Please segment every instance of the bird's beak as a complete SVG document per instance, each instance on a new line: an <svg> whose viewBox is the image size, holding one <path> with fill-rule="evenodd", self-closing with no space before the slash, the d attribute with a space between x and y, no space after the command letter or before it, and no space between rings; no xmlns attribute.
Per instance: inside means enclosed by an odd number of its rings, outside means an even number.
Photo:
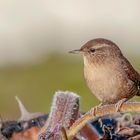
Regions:
<svg viewBox="0 0 140 140"><path fill-rule="evenodd" d="M75 50L69 51L69 53L78 54L82 52L81 49L77 49Z"/></svg>

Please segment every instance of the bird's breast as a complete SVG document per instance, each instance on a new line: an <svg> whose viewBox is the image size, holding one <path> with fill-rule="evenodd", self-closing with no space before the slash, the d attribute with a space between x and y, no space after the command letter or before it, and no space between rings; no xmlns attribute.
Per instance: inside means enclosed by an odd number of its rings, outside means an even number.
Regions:
<svg viewBox="0 0 140 140"><path fill-rule="evenodd" d="M120 71L116 65L91 65L93 66L89 65L91 66L85 66L84 71L84 75L88 86L92 92L100 101L110 100L115 100L120 92L123 81L125 76L122 76L122 73L124 73Z"/></svg>

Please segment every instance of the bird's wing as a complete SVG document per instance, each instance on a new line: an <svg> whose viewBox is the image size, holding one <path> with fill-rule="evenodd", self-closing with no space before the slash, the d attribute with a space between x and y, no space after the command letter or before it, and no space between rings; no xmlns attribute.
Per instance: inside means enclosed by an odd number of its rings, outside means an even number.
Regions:
<svg viewBox="0 0 140 140"><path fill-rule="evenodd" d="M134 83L138 89L139 93L138 91L137 95L140 96L140 77L139 73L135 70L128 60L124 57L123 56L122 62L121 60L122 66L130 80L134 82Z"/></svg>

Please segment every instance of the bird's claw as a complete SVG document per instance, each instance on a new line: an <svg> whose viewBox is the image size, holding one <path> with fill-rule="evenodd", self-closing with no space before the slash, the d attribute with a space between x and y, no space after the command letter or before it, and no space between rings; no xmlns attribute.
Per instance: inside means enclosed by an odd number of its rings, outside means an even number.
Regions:
<svg viewBox="0 0 140 140"><path fill-rule="evenodd" d="M124 98L120 100L115 104L115 106L116 112L120 112L120 110L123 104L123 103L128 99Z"/></svg>
<svg viewBox="0 0 140 140"><path fill-rule="evenodd" d="M96 113L98 109L98 106L95 106L94 108L90 110L90 114L95 117L96 117Z"/></svg>

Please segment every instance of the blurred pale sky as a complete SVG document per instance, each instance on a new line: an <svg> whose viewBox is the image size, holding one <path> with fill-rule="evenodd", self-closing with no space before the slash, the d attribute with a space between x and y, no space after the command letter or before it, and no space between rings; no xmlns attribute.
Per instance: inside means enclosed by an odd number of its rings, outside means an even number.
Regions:
<svg viewBox="0 0 140 140"><path fill-rule="evenodd" d="M111 40L118 44L124 53L129 53L134 55L139 55L140 45L140 0L105 0L107 1L99 0L35 0L0 0L0 65L12 63L18 63L30 61L41 56L45 55L49 52L54 50L67 53L67 51L72 49L81 47L81 45L90 39L98 37L103 37Z"/></svg>

